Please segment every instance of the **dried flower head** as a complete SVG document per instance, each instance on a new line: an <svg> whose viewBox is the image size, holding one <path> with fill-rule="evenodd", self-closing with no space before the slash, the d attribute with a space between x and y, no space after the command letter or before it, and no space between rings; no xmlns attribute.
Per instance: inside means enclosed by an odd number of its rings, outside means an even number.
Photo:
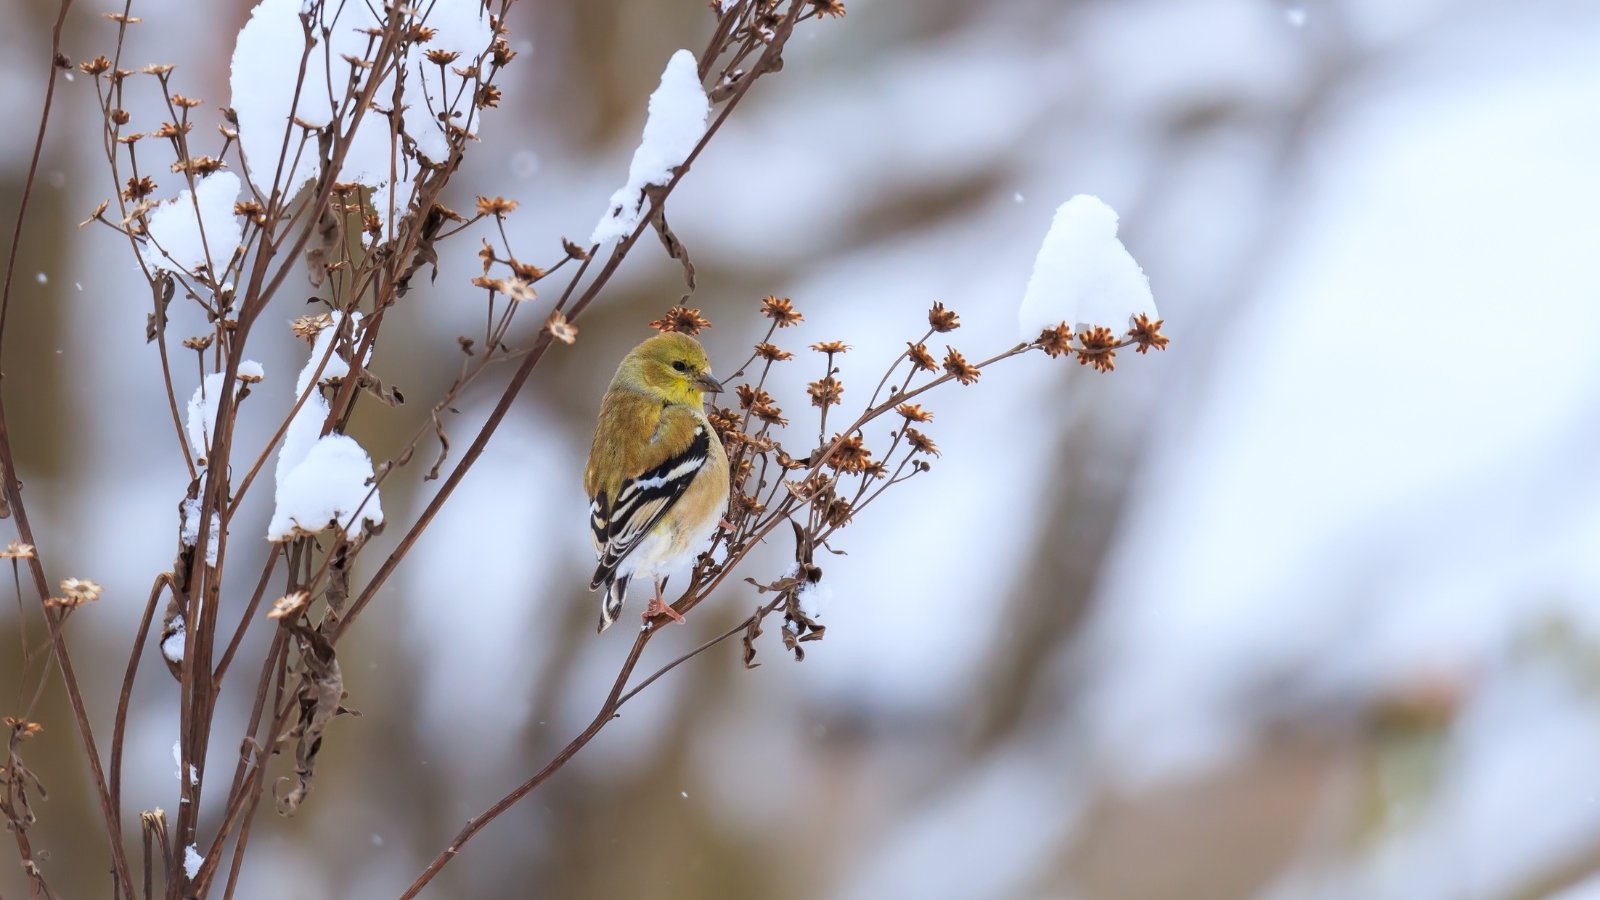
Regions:
<svg viewBox="0 0 1600 900"><path fill-rule="evenodd" d="M1159 332L1164 320L1158 320L1151 322L1146 314L1141 313L1135 319L1133 325L1128 334L1137 344L1136 352L1143 354L1152 348L1164 351L1170 340Z"/></svg>
<svg viewBox="0 0 1600 900"><path fill-rule="evenodd" d="M827 464L830 468L850 473L862 473L872 461L870 450L864 445L861 433L856 433L847 438L835 435L834 442L837 446L832 456L828 459Z"/></svg>
<svg viewBox="0 0 1600 900"><path fill-rule="evenodd" d="M907 427L905 431L905 436L913 452L929 454L938 457L940 453L933 441L924 434L913 428Z"/></svg>
<svg viewBox="0 0 1600 900"><path fill-rule="evenodd" d="M759 502L757 498L749 494L738 492L732 495L730 499L730 518L736 519L746 515L758 515L765 511L765 505Z"/></svg>
<svg viewBox="0 0 1600 900"><path fill-rule="evenodd" d="M841 497L833 496L825 500L821 498L814 502L821 512L823 521L830 526L837 528L847 525L853 516L853 507L849 500Z"/></svg>
<svg viewBox="0 0 1600 900"><path fill-rule="evenodd" d="M840 405L842 401L842 382L831 376L829 376L808 384L807 391L811 398L813 406L824 408L829 405Z"/></svg>
<svg viewBox="0 0 1600 900"><path fill-rule="evenodd" d="M562 241L563 252L570 258L580 261L584 261L588 259L589 255L588 251L571 240L563 236Z"/></svg>
<svg viewBox="0 0 1600 900"><path fill-rule="evenodd" d="M171 171L178 173L191 173L202 176L209 175L219 170L227 167L226 163L216 158L202 155L188 159L176 161L171 165Z"/></svg>
<svg viewBox="0 0 1600 900"><path fill-rule="evenodd" d="M530 282L539 280L545 276L545 270L535 264L523 263L513 258L508 262L516 276Z"/></svg>
<svg viewBox="0 0 1600 900"><path fill-rule="evenodd" d="M1071 352L1070 342L1073 335L1072 329L1064 322L1054 327L1043 329L1039 337L1035 342L1049 357L1054 358Z"/></svg>
<svg viewBox="0 0 1600 900"><path fill-rule="evenodd" d="M332 325L333 321L329 313L303 315L291 323L291 331L297 337L310 342L324 329Z"/></svg>
<svg viewBox="0 0 1600 900"><path fill-rule="evenodd" d="M830 341L826 342L813 343L810 347L813 351L824 353L831 355L845 353L851 348L841 341Z"/></svg>
<svg viewBox="0 0 1600 900"><path fill-rule="evenodd" d="M32 544L23 543L14 538L6 547L0 550L0 558L17 559L33 558L36 550Z"/></svg>
<svg viewBox="0 0 1600 900"><path fill-rule="evenodd" d="M1096 326L1079 333L1078 338L1082 346L1078 352L1080 364L1089 365L1098 371L1107 372L1114 370L1115 348L1118 342L1115 335L1105 326Z"/></svg>
<svg viewBox="0 0 1600 900"><path fill-rule="evenodd" d="M171 64L151 64L146 66L142 69L143 73L157 76L159 78L164 77L169 74L175 67Z"/></svg>
<svg viewBox="0 0 1600 900"><path fill-rule="evenodd" d="M112 122L118 126L126 124L130 119L130 115L125 109L115 108L111 110L109 115Z"/></svg>
<svg viewBox="0 0 1600 900"><path fill-rule="evenodd" d="M183 339L182 344L185 348L197 351L203 351L209 348L215 340L215 336L212 332L204 335L199 335Z"/></svg>
<svg viewBox="0 0 1600 900"><path fill-rule="evenodd" d="M437 35L437 29L418 24L414 24L410 31L410 38L412 42L420 44L429 42ZM375 36L380 37L383 35L380 29Z"/></svg>
<svg viewBox="0 0 1600 900"><path fill-rule="evenodd" d="M695 335L705 328L711 327L711 322L700 315L700 309L674 306L659 319L649 323L649 327L663 333L674 332Z"/></svg>
<svg viewBox="0 0 1600 900"><path fill-rule="evenodd" d="M767 342L761 342L754 347L757 356L770 362L792 360L793 354Z"/></svg>
<svg viewBox="0 0 1600 900"><path fill-rule="evenodd" d="M497 67L504 67L517 56L517 52L510 49L508 42L503 39L497 39L492 45L492 55L494 63Z"/></svg>
<svg viewBox="0 0 1600 900"><path fill-rule="evenodd" d="M751 408L751 415L769 426L784 427L788 426L788 420L782 417L782 410L771 402L759 402Z"/></svg>
<svg viewBox="0 0 1600 900"><path fill-rule="evenodd" d="M93 76L97 76L108 70L112 67L111 61L101 54L92 60L80 63L78 67L83 73Z"/></svg>
<svg viewBox="0 0 1600 900"><path fill-rule="evenodd" d="M60 589L73 606L98 600L103 590L101 586L94 582L86 579L68 578L60 582Z"/></svg>
<svg viewBox="0 0 1600 900"><path fill-rule="evenodd" d="M537 299L537 291L529 281L519 277L511 277L500 280L500 291L506 295L512 301L521 303Z"/></svg>
<svg viewBox="0 0 1600 900"><path fill-rule="evenodd" d="M784 328L799 324L803 321L803 315L793 308L792 303L788 298L779 298L769 295L762 300L762 314L775 321L778 327Z"/></svg>
<svg viewBox="0 0 1600 900"><path fill-rule="evenodd" d="M929 311L928 318L930 326L934 331L942 333L953 331L960 327L959 316L952 310L945 308L942 302L936 302Z"/></svg>
<svg viewBox="0 0 1600 900"><path fill-rule="evenodd" d="M157 130L151 133L156 138L174 138L180 135L189 133L193 129L193 124L189 122L178 123L164 122Z"/></svg>
<svg viewBox="0 0 1600 900"><path fill-rule="evenodd" d="M40 724L28 721L22 718L11 716L7 716L3 718L4 725L22 739L28 739L43 730Z"/></svg>
<svg viewBox="0 0 1600 900"><path fill-rule="evenodd" d="M846 15L846 10L842 0L808 0L816 15L823 17L842 17Z"/></svg>
<svg viewBox="0 0 1600 900"><path fill-rule="evenodd" d="M963 385L969 385L977 381L981 373L979 369L967 362L959 351L947 345L947 355L943 363L944 370Z"/></svg>
<svg viewBox="0 0 1600 900"><path fill-rule="evenodd" d="M427 51L425 55L428 60L437 65L447 65L455 61L460 55L458 52L436 49Z"/></svg>
<svg viewBox="0 0 1600 900"><path fill-rule="evenodd" d="M910 422L926 423L933 419L933 413L923 410L919 404L902 403L895 408L896 412Z"/></svg>
<svg viewBox="0 0 1600 900"><path fill-rule="evenodd" d="M117 143L124 145L133 145L146 136L142 133L134 132L124 135L117 136Z"/></svg>
<svg viewBox="0 0 1600 900"><path fill-rule="evenodd" d="M181 108L193 108L199 106L203 101L198 98L193 98L180 94L174 94L172 97L173 104Z"/></svg>
<svg viewBox="0 0 1600 900"><path fill-rule="evenodd" d="M735 393L739 400L741 408L748 409L757 404L771 403L773 398L764 390L752 386L748 384L740 384L735 389Z"/></svg>
<svg viewBox="0 0 1600 900"><path fill-rule="evenodd" d="M479 91L476 98L476 105L481 109L498 107L502 96L501 88L491 84L485 84Z"/></svg>
<svg viewBox="0 0 1600 900"><path fill-rule="evenodd" d="M132 201L150 195L158 185L148 176L141 177L130 177L127 181L125 190L120 194L124 200Z"/></svg>
<svg viewBox="0 0 1600 900"><path fill-rule="evenodd" d="M553 310L545 322L545 327L555 340L570 345L574 344L578 333L577 327L569 322L563 312L559 310Z"/></svg>
<svg viewBox="0 0 1600 900"><path fill-rule="evenodd" d="M509 214L517 208L519 202L498 196L491 198L479 195L476 200L476 207L479 215L491 215L499 218Z"/></svg>
<svg viewBox="0 0 1600 900"><path fill-rule="evenodd" d="M310 594L305 591L295 591L277 599L273 603L272 607L267 613L268 619L281 620L296 616L309 604Z"/></svg>
<svg viewBox="0 0 1600 900"><path fill-rule="evenodd" d="M236 202L233 208L234 214L248 219L259 225L264 224L266 217L265 210L260 203L252 200Z"/></svg>
<svg viewBox="0 0 1600 900"><path fill-rule="evenodd" d="M938 366L936 361L929 351L924 343L914 343L908 342L908 357L915 370L932 371L937 370Z"/></svg>

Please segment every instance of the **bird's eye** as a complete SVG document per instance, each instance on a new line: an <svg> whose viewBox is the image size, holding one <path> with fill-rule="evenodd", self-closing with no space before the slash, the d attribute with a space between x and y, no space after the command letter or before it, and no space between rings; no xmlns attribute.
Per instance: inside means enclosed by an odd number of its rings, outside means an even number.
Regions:
<svg viewBox="0 0 1600 900"><path fill-rule="evenodd" d="M679 372L684 372L687 368L685 362L681 360L672 362L672 367Z"/></svg>

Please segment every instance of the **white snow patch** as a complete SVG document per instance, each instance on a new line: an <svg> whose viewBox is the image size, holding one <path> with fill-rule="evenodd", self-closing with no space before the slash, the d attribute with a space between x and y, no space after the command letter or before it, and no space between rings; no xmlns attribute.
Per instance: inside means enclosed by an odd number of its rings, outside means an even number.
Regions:
<svg viewBox="0 0 1600 900"><path fill-rule="evenodd" d="M239 138L249 176L264 194L276 184L289 194L318 173L315 137L290 121L293 115L314 126L327 126L334 118L336 102L343 99L349 67L342 57L367 58L369 38L361 29L382 27L372 4L324 4L320 26L328 29L328 47L312 47L302 83L300 73L306 40L299 17L305 6L296 0L261 0L239 34L231 62L231 97L239 122ZM423 157L440 163L447 158L448 144L439 116L447 108L460 113L450 121L465 126L474 94L452 70L420 59L422 52L437 50L459 53L454 68L480 66L494 37L479 0L434 0L418 6L434 36L400 67L407 80L402 124ZM391 203L402 213L410 195L394 196L391 168L403 185L415 171L392 139L388 118L369 110L362 118L337 179L382 189L372 199L377 214L387 224ZM375 98L393 97L393 74L378 85ZM298 106L295 101L296 82L301 82Z"/></svg>
<svg viewBox="0 0 1600 900"><path fill-rule="evenodd" d="M207 263L208 255L213 268L219 270L225 267L242 240L243 220L234 214L233 208L242 187L238 176L229 172L218 172L198 181L194 191L183 189L175 202L162 205L151 213L148 220L148 234L156 250L155 265L172 271L191 270Z"/></svg>
<svg viewBox="0 0 1600 900"><path fill-rule="evenodd" d="M1019 313L1021 338L1032 341L1044 330L1065 322L1080 330L1087 326L1106 326L1120 335L1131 318L1141 313L1158 319L1156 306L1145 274L1117 237L1118 213L1095 196L1079 194L1059 207L1038 253Z"/></svg>
<svg viewBox="0 0 1600 900"><path fill-rule="evenodd" d="M643 211L643 191L646 186L668 184L674 169L683 164L705 133L711 105L700 83L695 55L684 48L673 55L663 73L658 87L650 97L642 139L632 158L627 183L613 194L606 214L600 219L591 236L591 244L599 244L625 237L638 225Z"/></svg>
<svg viewBox="0 0 1600 900"><path fill-rule="evenodd" d="M199 854L195 845L191 844L185 848L184 865L185 874L187 878L192 879L197 875L200 868L204 861L204 857Z"/></svg>
<svg viewBox="0 0 1600 900"><path fill-rule="evenodd" d="M173 620L173 632L165 637L161 643L161 650L165 659L174 664L181 664L184 656L186 639L186 631L184 619L180 616Z"/></svg>
<svg viewBox="0 0 1600 900"><path fill-rule="evenodd" d="M300 532L318 532L337 519L351 538L359 533L361 520L382 523L383 515L378 491L366 483L374 475L370 457L352 437L336 434L320 435L330 409L320 390L311 385L319 366L323 367L318 383L348 376L349 364L336 352L329 353L344 317L340 312L332 312L333 323L317 334L309 359L296 380L295 399L310 391L287 428L276 469L275 510L267 532L268 540L283 540ZM360 314L352 314L352 323L360 323Z"/></svg>
<svg viewBox="0 0 1600 900"><path fill-rule="evenodd" d="M220 401L225 373L218 372L207 375L187 403L186 432L190 446L196 458L203 461L207 457L210 437L215 432L217 408ZM257 379L264 378L264 368L258 361L244 360L239 364L238 375ZM243 388L243 381L235 385L235 395Z"/></svg>
<svg viewBox="0 0 1600 900"><path fill-rule="evenodd" d="M186 498L181 506L180 515L180 539L184 547L193 547L199 542L199 522L201 515L201 502L199 498ZM214 512L210 516L209 534L207 540L206 564L213 567L217 564L221 530L220 516Z"/></svg>

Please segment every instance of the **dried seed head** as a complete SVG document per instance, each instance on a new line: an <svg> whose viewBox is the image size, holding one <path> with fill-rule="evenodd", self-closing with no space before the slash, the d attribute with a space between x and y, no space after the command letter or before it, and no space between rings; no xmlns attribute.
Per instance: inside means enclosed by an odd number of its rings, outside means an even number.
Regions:
<svg viewBox="0 0 1600 900"><path fill-rule="evenodd" d="M233 208L234 214L248 219L259 225L264 224L266 217L265 209L257 202L252 200L236 202Z"/></svg>
<svg viewBox="0 0 1600 900"><path fill-rule="evenodd" d="M18 539L13 539L6 547L0 550L0 558L15 559L33 558L35 554L35 549L33 545L20 542Z"/></svg>
<svg viewBox="0 0 1600 900"><path fill-rule="evenodd" d="M767 342L763 342L755 345L755 353L761 358L770 362L787 360L792 359L793 354Z"/></svg>
<svg viewBox="0 0 1600 900"><path fill-rule="evenodd" d="M746 515L758 515L765 511L765 505L759 502L757 498L749 494L740 492L732 495L730 499L730 518L736 519Z"/></svg>
<svg viewBox="0 0 1600 900"><path fill-rule="evenodd" d="M807 386L807 391L811 398L813 406L824 408L829 405L840 405L842 401L842 382L831 376L811 383Z"/></svg>
<svg viewBox="0 0 1600 900"><path fill-rule="evenodd" d="M501 280L500 285L501 291L511 300L519 303L533 300L537 298L537 292L531 283L519 277L512 277Z"/></svg>
<svg viewBox="0 0 1600 900"><path fill-rule="evenodd" d="M491 198L479 195L476 201L476 207L479 215L491 215L497 218L503 217L514 211L518 205L517 201L511 200L498 196Z"/></svg>
<svg viewBox="0 0 1600 900"><path fill-rule="evenodd" d="M3 720L5 726L16 734L19 739L28 739L43 730L40 724L28 721L22 718L7 715Z"/></svg>
<svg viewBox="0 0 1600 900"><path fill-rule="evenodd" d="M943 364L945 371L963 385L969 385L977 381L981 373L979 369L966 361L960 352L951 347L947 346L947 355Z"/></svg>
<svg viewBox="0 0 1600 900"><path fill-rule="evenodd" d="M169 74L175 67L171 64L151 64L144 67L142 71L146 74L154 75L158 77L164 77Z"/></svg>
<svg viewBox="0 0 1600 900"><path fill-rule="evenodd" d="M103 590L102 586L90 580L75 578L68 578L59 583L60 589L68 600L72 601L70 605L75 606L98 600Z"/></svg>
<svg viewBox="0 0 1600 900"><path fill-rule="evenodd" d="M783 427L788 426L788 420L782 417L780 408L769 402L761 402L751 407L751 415L770 426Z"/></svg>
<svg viewBox="0 0 1600 900"><path fill-rule="evenodd" d="M172 164L171 171L178 173L191 173L203 176L209 175L228 166L222 160L207 156L198 156L190 159L177 161Z"/></svg>
<svg viewBox="0 0 1600 900"><path fill-rule="evenodd" d="M1082 347L1078 352L1080 364L1089 365L1099 372L1109 372L1114 370L1115 348L1118 342L1114 334L1105 326L1096 326L1077 334Z"/></svg>
<svg viewBox="0 0 1600 900"><path fill-rule="evenodd" d="M1137 345L1136 352L1143 354L1152 348L1164 351L1170 340L1159 332L1164 320L1158 320L1151 322L1146 315L1141 313L1134 320L1133 327L1129 330L1128 335L1133 338Z"/></svg>
<svg viewBox="0 0 1600 900"><path fill-rule="evenodd" d="M174 138L182 134L186 134L192 130L192 123L186 122L180 124L168 122L164 122L152 135L158 138Z"/></svg>
<svg viewBox="0 0 1600 900"><path fill-rule="evenodd" d="M908 357L915 370L932 371L937 370L938 366L936 361L929 351L924 343L908 343Z"/></svg>
<svg viewBox="0 0 1600 900"><path fill-rule="evenodd" d="M92 60L80 63L78 67L82 72L92 76L97 76L108 70L112 67L111 61L101 54Z"/></svg>
<svg viewBox="0 0 1600 900"><path fill-rule="evenodd" d="M821 17L843 17L847 14L842 0L808 0L815 13Z"/></svg>
<svg viewBox="0 0 1600 900"><path fill-rule="evenodd" d="M1050 357L1054 358L1071 353L1070 341L1073 336L1072 329L1064 322L1052 328L1044 328L1035 343Z"/></svg>
<svg viewBox="0 0 1600 900"><path fill-rule="evenodd" d="M925 453L936 457L940 455L939 451L933 441L924 434L908 426L905 430L905 436L911 448L913 453Z"/></svg>
<svg viewBox="0 0 1600 900"><path fill-rule="evenodd" d="M775 321L780 328L790 327L803 321L803 315L794 309L791 301L787 298L778 298L770 295L762 300L762 314Z"/></svg>
<svg viewBox="0 0 1600 900"><path fill-rule="evenodd" d="M662 333L673 332L695 335L705 328L711 327L711 322L700 315L700 309L675 306L670 309L660 319L650 322L648 326Z"/></svg>
<svg viewBox="0 0 1600 900"><path fill-rule="evenodd" d="M554 309L546 321L545 326L554 339L569 345L574 344L578 333L577 327L569 322L563 312Z"/></svg>
<svg viewBox="0 0 1600 900"><path fill-rule="evenodd" d="M130 177L127 182L126 187L121 195L124 200L132 201L150 195L158 185L148 176L137 177Z"/></svg>
<svg viewBox="0 0 1600 900"><path fill-rule="evenodd" d="M872 461L870 450L864 446L862 435L856 432L847 439L835 434L834 441L837 446L833 454L827 461L828 468L849 473L862 473Z"/></svg>
<svg viewBox="0 0 1600 900"><path fill-rule="evenodd" d="M917 404L904 403L896 406L895 411L902 416L909 422L927 423L933 419L933 413L924 410Z"/></svg>
<svg viewBox="0 0 1600 900"><path fill-rule="evenodd" d="M297 337L311 343L321 331L333 324L332 316L328 313L303 315L291 323L291 331Z"/></svg>
<svg viewBox="0 0 1600 900"><path fill-rule="evenodd" d="M130 119L130 115L125 109L115 108L110 111L110 118L113 123L120 126L126 124Z"/></svg>
<svg viewBox="0 0 1600 900"><path fill-rule="evenodd" d="M436 49L427 51L425 55L428 61L440 66L447 65L455 61L460 55L458 52Z"/></svg>
<svg viewBox="0 0 1600 900"><path fill-rule="evenodd" d="M420 44L429 42L437 35L437 29L417 24L412 26L409 37L412 42ZM376 36L381 37L382 33L380 30Z"/></svg>
<svg viewBox="0 0 1600 900"><path fill-rule="evenodd" d="M193 98L180 94L174 94L171 101L177 106L183 108L193 108L199 106L203 101L198 98Z"/></svg>
<svg viewBox="0 0 1600 900"><path fill-rule="evenodd" d="M821 511L823 520L827 524L836 528L842 527L848 524L852 517L853 511L852 505L849 500L836 496L825 499L819 497L813 504Z"/></svg>
<svg viewBox="0 0 1600 900"><path fill-rule="evenodd" d="M532 264L522 263L512 257L509 263L514 273L519 277L527 281L536 281L544 277L546 273L542 268Z"/></svg>
<svg viewBox="0 0 1600 900"><path fill-rule="evenodd" d="M568 257L580 261L586 261L589 257L588 251L569 239L562 237L562 244L563 250Z"/></svg>
<svg viewBox="0 0 1600 900"><path fill-rule="evenodd" d="M144 138L144 134L135 132L125 135L118 135L117 142L124 145L131 145Z"/></svg>
<svg viewBox="0 0 1600 900"><path fill-rule="evenodd" d="M847 352L850 348L849 346L840 341L831 341L829 342L821 342L810 345L810 349L817 352L825 353L830 355L837 354L841 354Z"/></svg>
<svg viewBox="0 0 1600 900"><path fill-rule="evenodd" d="M185 348L197 351L203 351L209 348L213 343L215 338L214 334L207 334L190 337L183 340L182 344Z"/></svg>
<svg viewBox="0 0 1600 900"><path fill-rule="evenodd" d="M498 107L502 96L500 88L491 84L485 84L480 89L476 98L476 105L481 109Z"/></svg>
<svg viewBox="0 0 1600 900"><path fill-rule="evenodd" d="M936 302L930 310L928 316L928 321L933 330L941 333L953 331L960 327L959 317L955 312L944 307L943 302Z"/></svg>
<svg viewBox="0 0 1600 900"><path fill-rule="evenodd" d="M497 67L504 67L517 56L517 52L510 49L509 44L503 39L497 39L492 46L492 55L494 63Z"/></svg>
<svg viewBox="0 0 1600 900"><path fill-rule="evenodd" d="M735 389L735 393L739 400L741 408L748 409L755 405L773 402L771 396L765 391L754 387L748 384L740 384Z"/></svg>
<svg viewBox="0 0 1600 900"><path fill-rule="evenodd" d="M295 591L275 600L272 607L267 613L267 618L275 620L281 620L297 616L310 602L310 594L305 591Z"/></svg>

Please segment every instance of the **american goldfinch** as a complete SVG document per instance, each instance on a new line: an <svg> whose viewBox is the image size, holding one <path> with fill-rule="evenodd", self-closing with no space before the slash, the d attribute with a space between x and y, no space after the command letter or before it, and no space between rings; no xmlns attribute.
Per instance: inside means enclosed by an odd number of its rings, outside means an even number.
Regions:
<svg viewBox="0 0 1600 900"><path fill-rule="evenodd" d="M700 343L686 335L669 331L642 342L623 359L603 399L584 481L591 502L592 537L599 562L590 589L605 588L597 631L605 631L620 614L628 584L635 576L655 578L655 595L643 617L664 614L680 622L683 618L662 601L663 573L693 558L720 523L729 495L729 465L724 449L703 410L704 393L722 391Z"/></svg>

